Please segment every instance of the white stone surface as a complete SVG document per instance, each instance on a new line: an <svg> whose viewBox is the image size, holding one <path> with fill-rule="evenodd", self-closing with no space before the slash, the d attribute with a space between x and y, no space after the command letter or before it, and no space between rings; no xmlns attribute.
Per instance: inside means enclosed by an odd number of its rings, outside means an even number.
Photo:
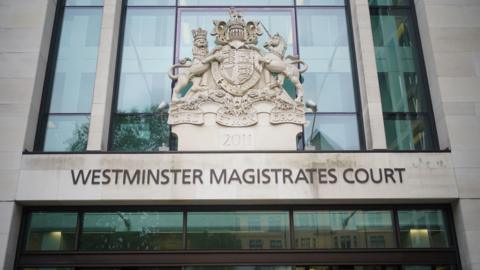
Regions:
<svg viewBox="0 0 480 270"><path fill-rule="evenodd" d="M480 116L478 108L480 96L480 75L478 61L480 50L480 2L475 0L457 0L453 1L435 0L415 0L416 7L430 88L441 146L452 148L452 157L460 200L454 207L457 234L462 262L462 269L480 269L480 227L478 214L480 193L480 153L478 145Z"/></svg>
<svg viewBox="0 0 480 270"><path fill-rule="evenodd" d="M39 106L44 77L56 1L52 0L19 1L1 0L0 5L0 125L2 129L0 136L0 269L13 269L20 218L20 208L14 201L17 187L20 165L21 154L24 147L29 147L27 141L32 145L36 125Z"/></svg>
<svg viewBox="0 0 480 270"><path fill-rule="evenodd" d="M350 3L352 18L353 31L359 80L360 94L363 115L363 119L367 149L386 149L386 141L381 103L380 89L378 79L374 48L368 0L352 0Z"/></svg>
<svg viewBox="0 0 480 270"><path fill-rule="evenodd" d="M97 154L85 155L27 155L23 157L18 190L16 200L28 202L55 201L66 203L93 201L118 201L135 200L139 202L163 201L167 202L182 201L235 200L271 201L280 200L341 200L348 201L356 199L361 200L437 200L443 201L457 199L458 195L452 165L448 154L407 153L403 154L381 153L366 154L362 153L326 154L304 153L240 153L180 154L119 154L101 155ZM203 173L203 183L189 184L173 183L173 177L168 184L134 184L112 183L104 185L80 184L74 185L70 170L77 172L82 169L126 169L130 171L148 169L201 169ZM273 173L271 182L267 184L250 184L233 181L229 184L212 182L209 177L210 169L214 169L218 175L222 169L226 169L229 176L234 168L240 173L247 169L276 169L292 169L294 177L299 169L320 168L334 168L338 177L337 183L319 183L316 175L313 184L301 181L297 183L285 182L274 183ZM348 183L342 179L343 171L349 168L374 168L405 168L403 183L392 183Z"/></svg>

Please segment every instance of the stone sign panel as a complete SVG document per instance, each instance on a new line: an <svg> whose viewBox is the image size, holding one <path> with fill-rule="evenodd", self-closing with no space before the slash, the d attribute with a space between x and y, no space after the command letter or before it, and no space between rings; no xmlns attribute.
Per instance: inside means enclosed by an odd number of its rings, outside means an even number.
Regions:
<svg viewBox="0 0 480 270"><path fill-rule="evenodd" d="M283 200L314 201L320 199L349 201L357 199L384 200L417 198L432 199L453 199L458 197L452 166L447 153L337 153L287 153L221 153L197 154L187 153L153 154L101 154L79 155L24 155L20 176L17 197L18 201L51 201L76 202L86 200L101 201L134 200L140 202L162 201L162 202L226 200L272 201Z"/></svg>

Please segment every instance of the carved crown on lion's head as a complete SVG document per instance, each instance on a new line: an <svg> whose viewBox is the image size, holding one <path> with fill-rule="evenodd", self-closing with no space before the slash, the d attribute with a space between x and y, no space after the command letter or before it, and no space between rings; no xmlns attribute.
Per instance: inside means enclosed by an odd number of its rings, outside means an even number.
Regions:
<svg viewBox="0 0 480 270"><path fill-rule="evenodd" d="M200 39L207 39L207 31L203 29L199 28L197 29L192 30L192 33L193 37L195 40Z"/></svg>
<svg viewBox="0 0 480 270"><path fill-rule="evenodd" d="M219 20L214 20L214 27L212 35L216 36L216 43L219 45L223 45L235 40L247 43L248 44L257 44L257 36L262 35L262 31L259 25L261 23L258 21L248 21L247 23L240 13L233 8L230 8L229 11L230 18L227 22Z"/></svg>

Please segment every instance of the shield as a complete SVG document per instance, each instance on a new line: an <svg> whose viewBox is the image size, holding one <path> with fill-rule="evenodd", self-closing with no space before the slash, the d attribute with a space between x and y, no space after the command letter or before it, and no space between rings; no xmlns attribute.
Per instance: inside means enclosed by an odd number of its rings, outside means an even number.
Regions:
<svg viewBox="0 0 480 270"><path fill-rule="evenodd" d="M257 70L261 65L255 65L257 51L249 49L231 49L221 63L212 62L212 74L217 85L229 93L236 96L242 96L259 81L261 70Z"/></svg>

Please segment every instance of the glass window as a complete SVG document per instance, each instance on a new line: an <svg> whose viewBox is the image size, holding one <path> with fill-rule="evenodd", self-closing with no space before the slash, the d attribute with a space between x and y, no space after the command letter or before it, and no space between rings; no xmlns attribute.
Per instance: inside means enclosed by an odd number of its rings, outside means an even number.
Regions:
<svg viewBox="0 0 480 270"><path fill-rule="evenodd" d="M305 135L306 136L305 140L311 142L309 150L322 150L326 151L331 150L345 150L358 149L360 148L358 136L358 123L355 115L345 114L317 114L314 124L314 114L307 114L306 117L307 122L304 129Z"/></svg>
<svg viewBox="0 0 480 270"><path fill-rule="evenodd" d="M178 0L178 5L183 6L225 6L229 7L234 6L276 6L293 5L293 0L241 0L243 1L228 0Z"/></svg>
<svg viewBox="0 0 480 270"><path fill-rule="evenodd" d="M47 125L44 145L44 149L51 151L69 151L74 152L85 151L87 143L90 117L87 115L75 115L71 116L63 115L49 115Z"/></svg>
<svg viewBox="0 0 480 270"><path fill-rule="evenodd" d="M406 6L410 5L411 0L369 0L369 5L374 6Z"/></svg>
<svg viewBox="0 0 480 270"><path fill-rule="evenodd" d="M47 85L51 81L51 89L45 89L51 93L47 102L42 105L44 113L40 117L42 130L37 139L37 149L44 151L85 151L87 143L89 121L95 77L102 16L102 7L77 7L79 1L68 1L67 4L72 5L64 7L64 12L53 75L46 80ZM91 5L101 5L103 1L88 1L82 4Z"/></svg>
<svg viewBox="0 0 480 270"><path fill-rule="evenodd" d="M241 265L243 266L185 266L184 269L187 270L292 270L292 266L265 266L259 265L251 266L247 266Z"/></svg>
<svg viewBox="0 0 480 270"><path fill-rule="evenodd" d="M352 62L350 52L350 45L345 11L345 7L332 8L298 8L298 40L300 57L309 65L309 69L304 75L305 100L313 100L317 105L317 111L315 135L311 136L312 124L307 124L304 132L307 149L324 150L353 150L360 149L360 143L358 127L358 121L354 83L353 84ZM309 123L313 122L313 112L306 115ZM318 25L322 25L322 32L318 32ZM329 113L324 116L320 113Z"/></svg>
<svg viewBox="0 0 480 270"><path fill-rule="evenodd" d="M309 6L307 5L318 6L344 6L345 4L345 0L296 0L296 4L298 5L302 5Z"/></svg>
<svg viewBox="0 0 480 270"><path fill-rule="evenodd" d="M295 248L302 249L339 249L362 248L390 248L395 247L395 243L394 230L392 222L392 216L390 211L368 211L352 210L350 211L304 211L294 212Z"/></svg>
<svg viewBox="0 0 480 270"><path fill-rule="evenodd" d="M423 62L421 54L421 46L417 37L417 27L415 23L414 13L411 8L396 8L390 6L401 5L407 5L411 1L376 0L378 1L370 1L371 7L371 21L380 89L384 116L387 145L388 149L399 150L429 150L437 148L434 135L433 115L428 93L428 87L423 67Z"/></svg>
<svg viewBox="0 0 480 270"><path fill-rule="evenodd" d="M171 213L149 212L116 212L114 213L85 213L84 216L82 232L80 239L80 248L83 250L169 250L182 248L183 214L180 212Z"/></svg>
<svg viewBox="0 0 480 270"><path fill-rule="evenodd" d="M401 247L408 248L442 248L449 247L449 236L444 211L432 209L433 210L398 210L398 217L400 229L400 239Z"/></svg>
<svg viewBox="0 0 480 270"><path fill-rule="evenodd" d="M68 6L103 6L103 0L66 0L65 5Z"/></svg>
<svg viewBox="0 0 480 270"><path fill-rule="evenodd" d="M25 248L26 250L37 251L60 250L73 250L75 245L75 236L77 224L77 213L45 212L34 212L29 215Z"/></svg>
<svg viewBox="0 0 480 270"><path fill-rule="evenodd" d="M33 267L29 267L27 268L20 268L23 270L74 270L74 268L66 267L35 267L31 268ZM112 270L114 269L110 269L108 270Z"/></svg>
<svg viewBox="0 0 480 270"><path fill-rule="evenodd" d="M390 149L405 150L416 150L433 149L434 147L432 139L431 141L432 131L427 116L423 114L406 115L384 114L384 120L387 143Z"/></svg>
<svg viewBox="0 0 480 270"><path fill-rule="evenodd" d="M113 122L111 136L111 149L115 151L157 151L168 147L169 143L169 129L166 123L167 116L156 108L162 102L169 102L171 94L171 81L167 75L168 70L173 61L173 56L175 20L175 10L171 8L145 7L128 7L127 11L121 61L121 70L117 102L115 112L112 118Z"/></svg>
<svg viewBox="0 0 480 270"><path fill-rule="evenodd" d="M176 0L127 0L128 6L175 6L176 2Z"/></svg>
<svg viewBox="0 0 480 270"><path fill-rule="evenodd" d="M166 74L173 61L173 55L176 62L187 57L191 58L193 41L191 31L200 27L210 32L213 28L213 20L228 19L228 8L236 5L246 20L260 20L270 34L278 33L285 37L287 44L286 55L297 55L309 65L309 70L300 77L306 91L305 99L316 102L319 114L315 125L323 137L334 137L310 142L308 132L305 132L305 140L299 139L300 149L306 140L308 149L325 150L356 150L361 148L362 143L359 134L360 118L357 106L355 82L356 78L352 70L352 61L345 0L276 0L246 1L178 0L177 5L171 0L128 0L123 45L118 91L110 136L110 149L116 151L153 151L175 149L175 141L172 136L167 136L170 131L169 127L160 116L169 117L157 109L161 102L170 103L172 82ZM294 86L287 78L283 85L291 97L295 96ZM210 51L216 46L214 36L208 35L208 43ZM258 40L259 47L269 39L268 34L264 33ZM191 84L179 92L185 94Z"/></svg>
<svg viewBox="0 0 480 270"><path fill-rule="evenodd" d="M447 270L456 269L454 266L446 265L404 265L403 268L403 270Z"/></svg>
<svg viewBox="0 0 480 270"><path fill-rule="evenodd" d="M288 212L189 212L187 220L187 248L190 249L281 249L289 248L289 223Z"/></svg>

